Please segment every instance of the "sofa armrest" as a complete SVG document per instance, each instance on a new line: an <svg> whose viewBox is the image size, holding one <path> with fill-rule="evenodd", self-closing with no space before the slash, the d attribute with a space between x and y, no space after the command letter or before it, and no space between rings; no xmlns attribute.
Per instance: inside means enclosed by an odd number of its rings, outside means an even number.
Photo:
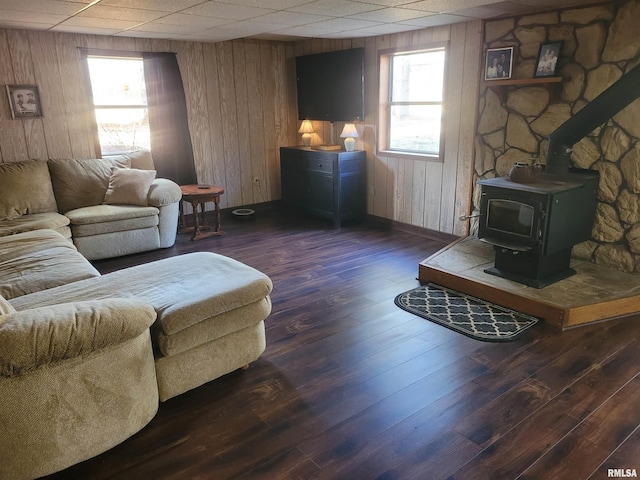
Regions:
<svg viewBox="0 0 640 480"><path fill-rule="evenodd" d="M0 316L0 375L9 377L21 375L40 368L73 358L84 356L107 347L117 345L141 335L156 319L156 311L148 304L138 300L116 298L109 299L68 303L19 311Z"/></svg>
<svg viewBox="0 0 640 480"><path fill-rule="evenodd" d="M148 197L148 205L156 207L160 207L179 202L182 197L182 193L180 187L174 182L170 180L161 178L154 180L149 190Z"/></svg>

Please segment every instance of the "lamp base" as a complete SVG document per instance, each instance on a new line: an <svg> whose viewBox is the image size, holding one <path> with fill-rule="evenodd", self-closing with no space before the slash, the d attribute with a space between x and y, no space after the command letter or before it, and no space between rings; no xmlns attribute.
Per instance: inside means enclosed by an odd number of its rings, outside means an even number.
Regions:
<svg viewBox="0 0 640 480"><path fill-rule="evenodd" d="M344 141L345 150L349 152L351 152L355 150L355 139L351 137L347 137Z"/></svg>
<svg viewBox="0 0 640 480"><path fill-rule="evenodd" d="M303 133L302 136L302 138L303 146L308 147L310 146L311 138L311 134L307 133Z"/></svg>

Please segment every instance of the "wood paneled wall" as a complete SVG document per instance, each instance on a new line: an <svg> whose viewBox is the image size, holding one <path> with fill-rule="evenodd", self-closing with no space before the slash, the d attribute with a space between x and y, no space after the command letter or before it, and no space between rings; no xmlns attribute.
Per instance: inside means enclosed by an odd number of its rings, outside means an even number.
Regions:
<svg viewBox="0 0 640 480"><path fill-rule="evenodd" d="M0 29L0 84L37 84L40 89L44 118L12 120L6 94L0 102L0 162L10 162L33 158L93 158L97 156L92 129L92 111L86 86L79 47L125 51L176 51L184 83L189 116L189 124L199 182L223 186L226 194L221 197L221 207L239 206L280 199L279 164L278 146L295 144L297 123L291 113L295 108L295 85L291 85L294 53L292 44L262 41L242 40L214 44Z"/></svg>
<svg viewBox="0 0 640 480"><path fill-rule="evenodd" d="M79 47L127 51L177 51L187 99L190 128L199 182L220 185L226 189L220 204L225 208L280 199L279 146L301 144L297 117L294 56L357 47L365 47L366 89L366 120L358 126L361 136L355 148L367 150L368 168L368 213L400 222L453 234L465 235L467 223L458 221L459 216L469 212L472 164L482 39L482 22L476 22L431 28L406 33L349 40L310 40L292 43L240 40L210 44L161 40L0 29L0 84L37 84L40 88L44 115L43 119L11 120L6 94L0 104L0 161L9 162L32 158L72 157L89 158L97 156L92 131L92 109L89 105ZM446 114L444 162L399 159L377 155L378 50L409 47L444 41L449 43L445 109ZM342 142L339 137L343 124L314 122L313 144Z"/></svg>
<svg viewBox="0 0 640 480"><path fill-rule="evenodd" d="M457 235L466 235L468 222L457 220L460 216L470 213L475 125L477 111L479 74L482 55L482 21L466 23L425 29L411 32L346 41L308 40L296 43L296 55L317 53L346 48L365 47L365 90L366 116L364 124L357 125L360 135L355 148L367 150L368 174L368 213L399 222ZM389 157L377 154L378 92L378 52L386 49L421 47L440 42L448 42L448 66L446 82L444 158L444 162ZM315 133L312 137L312 144L341 143L339 136L344 123L313 122Z"/></svg>

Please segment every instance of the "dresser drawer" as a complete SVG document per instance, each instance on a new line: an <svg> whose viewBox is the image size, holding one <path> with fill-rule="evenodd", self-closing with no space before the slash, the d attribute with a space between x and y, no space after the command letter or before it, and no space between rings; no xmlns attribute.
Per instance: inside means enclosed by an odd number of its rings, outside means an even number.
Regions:
<svg viewBox="0 0 640 480"><path fill-rule="evenodd" d="M332 159L320 158L316 157L308 158L307 168L309 170L328 173L333 173L333 167L334 163Z"/></svg>

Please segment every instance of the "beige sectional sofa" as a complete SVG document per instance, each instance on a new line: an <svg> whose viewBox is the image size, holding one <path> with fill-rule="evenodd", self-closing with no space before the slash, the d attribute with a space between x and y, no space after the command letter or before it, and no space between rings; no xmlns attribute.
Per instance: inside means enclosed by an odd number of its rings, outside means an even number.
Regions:
<svg viewBox="0 0 640 480"><path fill-rule="evenodd" d="M153 160L149 151L142 150L131 154L101 159L70 159L30 160L0 165L0 236L40 229L52 229L70 239L87 259L94 260L142 252L148 250L171 247L175 243L181 194L180 187L168 179L156 179Z"/></svg>
<svg viewBox="0 0 640 480"><path fill-rule="evenodd" d="M50 229L37 229L0 237L0 426L0 480L30 479L49 474L96 455L116 445L144 427L155 416L159 400L164 401L253 362L262 354L266 345L264 321L271 311L270 293L273 285L266 275L236 260L209 252L200 252L177 256L101 275L62 232Z"/></svg>

